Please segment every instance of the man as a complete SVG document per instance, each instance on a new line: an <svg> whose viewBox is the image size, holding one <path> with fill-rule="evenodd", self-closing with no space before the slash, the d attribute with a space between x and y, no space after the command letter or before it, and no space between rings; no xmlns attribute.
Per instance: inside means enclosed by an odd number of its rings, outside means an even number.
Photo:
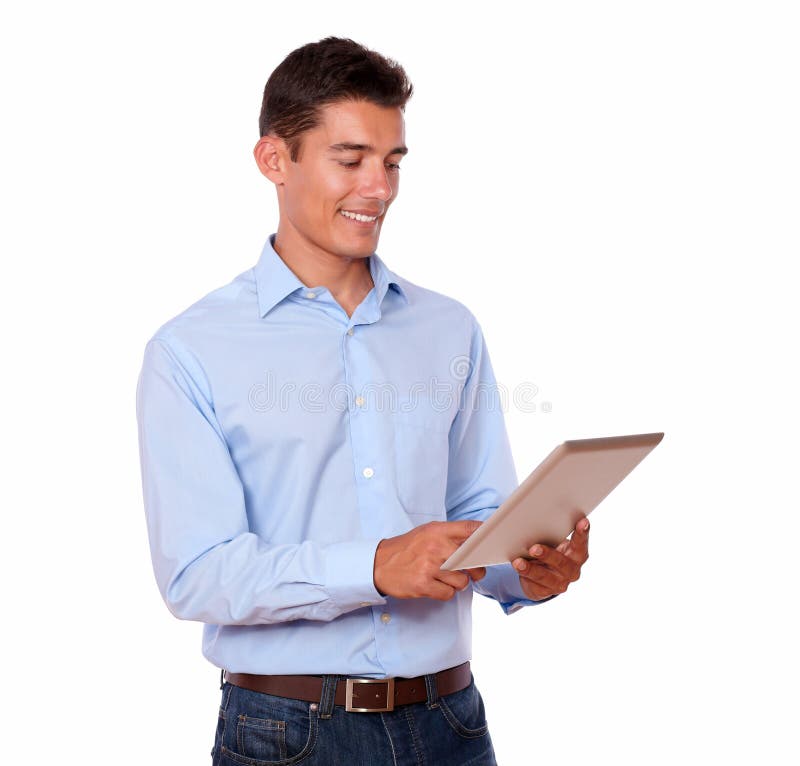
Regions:
<svg viewBox="0 0 800 766"><path fill-rule="evenodd" d="M212 755L214 764L490 764L495 762L481 698L470 672L472 590L495 599L507 613L563 593L587 559L588 521L555 549L536 545L528 561L455 573L439 567L518 484L501 409L492 400L494 375L480 326L463 304L407 281L388 269L376 253L380 229L398 193L401 160L406 153L403 112L412 89L401 66L347 39L328 38L293 51L271 75L265 89L255 156L260 171L277 187L280 221L256 265L163 324L147 344L136 395L145 506L155 574L163 598L175 617L204 622L203 654L224 672L218 724Z"/></svg>

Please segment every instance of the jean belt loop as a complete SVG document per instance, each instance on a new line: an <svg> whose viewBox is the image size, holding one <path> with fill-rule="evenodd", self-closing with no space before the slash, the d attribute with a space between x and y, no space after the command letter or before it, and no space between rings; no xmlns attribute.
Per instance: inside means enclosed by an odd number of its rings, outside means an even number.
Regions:
<svg viewBox="0 0 800 766"><path fill-rule="evenodd" d="M221 691L224 687L224 672L225 672L223 668L221 668L220 671L220 689Z"/></svg>
<svg viewBox="0 0 800 766"><path fill-rule="evenodd" d="M427 707L430 709L439 707L438 702L439 697L438 692L436 678L435 674L425 674L425 680L427 695Z"/></svg>
<svg viewBox="0 0 800 766"><path fill-rule="evenodd" d="M228 684L227 689L225 689L224 680L224 676L225 670L221 668L221 684L220 689L224 689L221 701L220 706L223 711L227 711L230 700L231 695L235 688L232 684Z"/></svg>
<svg viewBox="0 0 800 766"><path fill-rule="evenodd" d="M337 675L324 675L320 702L319 705L319 717L322 719L330 719L333 713L335 696L338 677Z"/></svg>

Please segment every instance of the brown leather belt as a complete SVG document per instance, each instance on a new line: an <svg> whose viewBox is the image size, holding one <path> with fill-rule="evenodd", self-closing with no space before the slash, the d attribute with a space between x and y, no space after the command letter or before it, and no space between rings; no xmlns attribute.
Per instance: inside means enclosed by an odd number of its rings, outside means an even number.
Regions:
<svg viewBox="0 0 800 766"><path fill-rule="evenodd" d="M389 678L381 679L353 678L341 679L337 685L333 704L344 706L349 712L389 712L397 706L427 701L428 696L425 675L413 678ZM323 676L301 675L262 675L224 672L225 680L235 686L262 693L312 702L320 702L323 684ZM435 673L437 696L444 696L466 688L471 682L470 662L468 661L460 665Z"/></svg>

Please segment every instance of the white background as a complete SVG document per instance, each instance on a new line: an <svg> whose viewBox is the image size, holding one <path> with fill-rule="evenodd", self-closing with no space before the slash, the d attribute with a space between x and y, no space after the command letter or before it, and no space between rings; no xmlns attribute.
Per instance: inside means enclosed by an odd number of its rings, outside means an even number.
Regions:
<svg viewBox="0 0 800 766"><path fill-rule="evenodd" d="M269 74L291 49L331 34L350 37L402 62L417 90L406 110L408 156L403 162L401 192L383 229L378 253L400 275L464 301L483 325L498 380L510 388L531 381L553 411L522 412L510 405L506 416L520 480L563 439L664 430L664 441L592 517L591 556L580 581L551 603L506 617L489 599L474 600L474 665L500 763L625 764L796 763L797 663L798 407L796 274L800 164L798 15L793 2L663 2L348 4L239 2L20 3L2 16L2 288L4 445L3 644L6 706L3 763L44 763L75 755L82 764L208 764L219 703L218 672L200 655L201 625L173 619L160 599L151 569L141 495L135 415L135 387L145 342L161 323L256 262L265 237L277 227L276 194L252 162L262 90Z"/></svg>

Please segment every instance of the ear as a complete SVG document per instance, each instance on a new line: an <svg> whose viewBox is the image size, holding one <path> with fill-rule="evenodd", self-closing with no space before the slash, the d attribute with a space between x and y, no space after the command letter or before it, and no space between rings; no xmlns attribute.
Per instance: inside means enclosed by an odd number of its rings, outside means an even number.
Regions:
<svg viewBox="0 0 800 766"><path fill-rule="evenodd" d="M275 136L268 136L260 137L254 148L253 152L256 163L261 173L270 180L277 185L282 185L284 181L284 175L286 164L289 160L288 148L283 140Z"/></svg>

